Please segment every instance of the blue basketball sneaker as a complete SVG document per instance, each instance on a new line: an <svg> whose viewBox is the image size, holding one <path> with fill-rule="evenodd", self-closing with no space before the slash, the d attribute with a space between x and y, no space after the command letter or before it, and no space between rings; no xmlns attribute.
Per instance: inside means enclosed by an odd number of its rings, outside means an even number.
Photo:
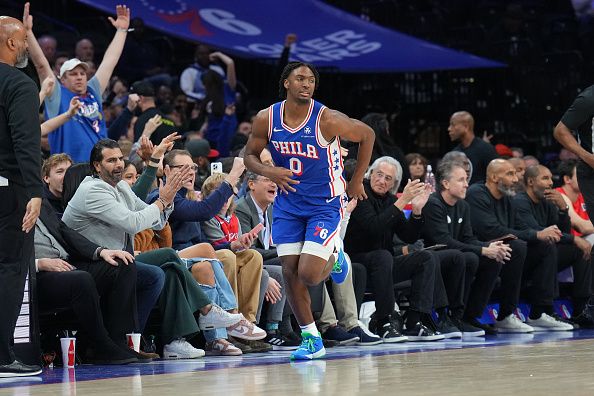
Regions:
<svg viewBox="0 0 594 396"><path fill-rule="evenodd" d="M337 257L332 269L330 275L333 281L337 284L343 283L348 275L349 271L349 265L346 259L343 248L341 239L337 238L338 240L336 248L337 252L334 253Z"/></svg>
<svg viewBox="0 0 594 396"><path fill-rule="evenodd" d="M322 358L326 353L321 336L315 336L309 333L303 331L302 336L302 342L298 349L293 352L290 357L291 360L310 360L315 359Z"/></svg>

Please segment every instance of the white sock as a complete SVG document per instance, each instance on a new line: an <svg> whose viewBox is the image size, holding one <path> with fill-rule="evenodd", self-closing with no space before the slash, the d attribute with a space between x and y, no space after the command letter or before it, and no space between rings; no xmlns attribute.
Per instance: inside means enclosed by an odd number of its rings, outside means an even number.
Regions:
<svg viewBox="0 0 594 396"><path fill-rule="evenodd" d="M306 332L318 337L320 337L320 334L315 324L315 322L311 322L313 323L304 326L300 326L301 331L302 333Z"/></svg>

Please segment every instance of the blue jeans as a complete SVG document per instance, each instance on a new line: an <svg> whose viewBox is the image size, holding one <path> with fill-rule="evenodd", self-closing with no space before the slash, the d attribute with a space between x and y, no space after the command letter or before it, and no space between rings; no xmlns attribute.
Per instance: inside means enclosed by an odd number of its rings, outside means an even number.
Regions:
<svg viewBox="0 0 594 396"><path fill-rule="evenodd" d="M160 267L136 261L137 277L137 304L139 328L138 331L142 333L146 325L150 313L158 300L164 285L165 277L165 273Z"/></svg>
<svg viewBox="0 0 594 396"><path fill-rule="evenodd" d="M187 262L194 262L209 261L213 270L215 278L215 285L212 286L199 283L201 288L211 301L227 311L235 309L238 307L237 300L230 284L224 273L222 264L219 260L203 258L193 258L191 259L183 259ZM203 333L207 342L222 338L227 339L227 333L225 328L219 328L214 330L205 330Z"/></svg>

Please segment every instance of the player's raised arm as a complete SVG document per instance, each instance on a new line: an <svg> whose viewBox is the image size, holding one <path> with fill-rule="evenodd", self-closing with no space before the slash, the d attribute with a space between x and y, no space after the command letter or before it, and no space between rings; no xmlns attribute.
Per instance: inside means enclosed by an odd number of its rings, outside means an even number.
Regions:
<svg viewBox="0 0 594 396"><path fill-rule="evenodd" d="M260 159L260 155L263 150L268 145L268 109L260 111L254 119L252 126L252 132L248 140L244 157L244 162L247 169L257 174L267 177L278 185L279 189L285 193L289 191L293 192L296 190L290 185L300 183L292 178L294 173L288 169L281 167L273 167L263 164Z"/></svg>
<svg viewBox="0 0 594 396"><path fill-rule="evenodd" d="M358 120L350 118L339 111L327 109L322 115L321 124L321 131L325 138L329 140L336 136L342 137L352 142L359 142L359 147L356 166L350 182L347 188L347 192L350 198L365 199L368 198L363 187L363 178L369 164L371 158L375 137L373 130L367 125Z"/></svg>

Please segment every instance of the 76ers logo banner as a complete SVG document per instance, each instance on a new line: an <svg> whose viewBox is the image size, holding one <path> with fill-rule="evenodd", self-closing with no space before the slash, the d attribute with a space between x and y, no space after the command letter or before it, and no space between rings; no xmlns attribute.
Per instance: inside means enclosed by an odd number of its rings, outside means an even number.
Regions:
<svg viewBox="0 0 594 396"><path fill-rule="evenodd" d="M224 51L243 57L278 59L283 49L283 37L289 32L297 33L299 40L291 50L291 59L312 63L321 67L329 67L351 72L384 71L398 72L490 67L503 67L500 63L446 48L367 22L358 17L337 9L318 0L253 0L249 1L211 0L184 1L180 0L129 0L125 2L131 10L132 17L141 17L148 26L190 41L206 43ZM78 0L83 3L112 14L120 0Z"/></svg>

